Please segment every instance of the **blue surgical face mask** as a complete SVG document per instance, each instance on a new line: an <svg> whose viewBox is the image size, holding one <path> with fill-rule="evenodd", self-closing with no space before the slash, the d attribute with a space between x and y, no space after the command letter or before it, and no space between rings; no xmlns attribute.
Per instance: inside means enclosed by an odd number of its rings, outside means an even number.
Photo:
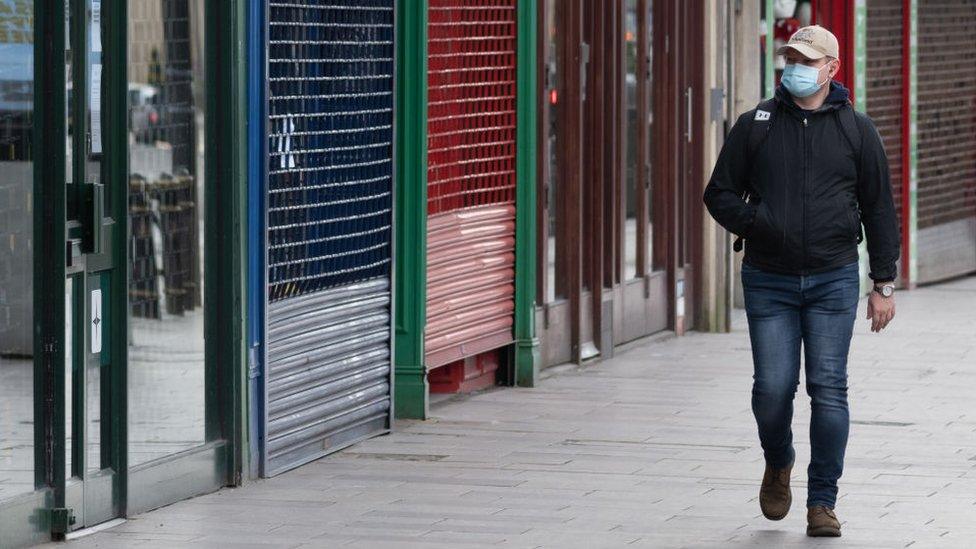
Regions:
<svg viewBox="0 0 976 549"><path fill-rule="evenodd" d="M787 64L782 76L781 81L784 86L793 96L802 98L810 96L817 92L826 82L819 82L820 69L824 67L816 68L800 64Z"/></svg>

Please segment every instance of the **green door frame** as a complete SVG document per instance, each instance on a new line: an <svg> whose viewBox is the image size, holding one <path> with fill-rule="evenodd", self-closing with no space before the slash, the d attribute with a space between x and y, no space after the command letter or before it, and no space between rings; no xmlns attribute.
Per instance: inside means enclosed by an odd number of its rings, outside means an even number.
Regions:
<svg viewBox="0 0 976 549"><path fill-rule="evenodd" d="M206 359L208 366L208 386L212 388L207 400L207 417L217 419L207 425L207 440L221 437L228 442L224 459L225 485L241 485L243 471L248 471L247 326L247 104L246 18L247 0L228 0L217 2L207 0L205 21L207 136L207 153L206 230L214 236L206 268L212 280L219 280L221 284L208 284L205 289L211 315L206 330Z"/></svg>
<svg viewBox="0 0 976 549"><path fill-rule="evenodd" d="M64 168L72 170L71 185L67 186L67 239L77 265L68 267L66 274L84 282L82 287L75 287L75 311L65 311L66 315L75 314L76 327L73 348L64 351L74 353L72 433L80 436L82 443L72 445L74 475L85 479L71 486L61 482L55 483L56 505L52 517L51 531L57 537L73 528L72 507L88 523L96 523L123 515L126 460L125 429L126 425L125 382L127 337L126 314L127 301L126 242L127 195L125 186L128 153L125 68L125 49L119 45L116 27L120 24L114 14L99 18L105 28L101 63L104 68L104 86L102 178L98 183L110 193L112 211L102 212L103 198L89 182L87 137L90 131L88 116L92 79L89 64L92 51L90 25L94 24L91 0L61 0L51 13L64 13L64 7L70 7L72 23L70 38L73 95L70 106L72 131L72 165ZM88 474L88 373L92 361L105 367L109 375L98 392L100 417L109 418L100 425L101 452L99 473ZM96 358L91 357L86 346L88 294L96 284L108 299L102 315L104 340L108 343ZM65 409L55 397L57 412L53 418L58 429L63 429ZM58 459L64 459L65 436L55 436L54 447ZM64 187L64 179L44 181L51 188ZM56 368L56 374L64 385L64 368ZM59 104L58 92L48 96ZM63 142L63 136L55 135L53 140L48 141ZM53 63L49 70L57 70L59 63ZM63 467L56 470L57 475L65 474ZM74 254L76 241L81 254Z"/></svg>
<svg viewBox="0 0 976 549"><path fill-rule="evenodd" d="M220 283L204 283L205 341L206 443L199 447L128 469L125 513L129 515L149 510L183 499L242 483L247 464L246 325L246 257L247 252L246 221L246 79L245 0L227 0L222 2L205 1L205 141L206 153L204 199L205 205L204 228L207 250L204 269L206 280ZM121 21L125 21L123 6L119 6ZM167 480L181 478L179 485Z"/></svg>

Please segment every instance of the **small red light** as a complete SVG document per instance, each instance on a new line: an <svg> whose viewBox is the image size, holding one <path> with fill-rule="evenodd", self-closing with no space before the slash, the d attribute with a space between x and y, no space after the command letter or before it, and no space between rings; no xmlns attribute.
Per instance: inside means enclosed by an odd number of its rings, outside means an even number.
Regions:
<svg viewBox="0 0 976 549"><path fill-rule="evenodd" d="M150 112L149 115L149 120L151 124L155 124L158 123L159 118L158 113L154 112Z"/></svg>
<svg viewBox="0 0 976 549"><path fill-rule="evenodd" d="M552 105L556 105L558 103L558 99L557 90L555 89L551 89L553 90L550 90L549 98L550 102Z"/></svg>

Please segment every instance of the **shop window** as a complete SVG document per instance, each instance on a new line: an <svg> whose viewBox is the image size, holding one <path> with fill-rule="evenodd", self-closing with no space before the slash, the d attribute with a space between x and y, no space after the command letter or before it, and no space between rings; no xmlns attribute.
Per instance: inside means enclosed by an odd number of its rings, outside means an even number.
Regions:
<svg viewBox="0 0 976 549"><path fill-rule="evenodd" d="M0 11L0 109L0 502L34 490L34 461L33 320L33 251L32 247L33 227L32 203L33 177L32 155L33 79L33 1L19 1L12 4L13 10Z"/></svg>
<svg viewBox="0 0 976 549"><path fill-rule="evenodd" d="M129 275L128 430L129 466L136 465L198 446L205 441L205 380L203 287L205 258L204 211L204 129L203 0L128 0L129 197Z"/></svg>

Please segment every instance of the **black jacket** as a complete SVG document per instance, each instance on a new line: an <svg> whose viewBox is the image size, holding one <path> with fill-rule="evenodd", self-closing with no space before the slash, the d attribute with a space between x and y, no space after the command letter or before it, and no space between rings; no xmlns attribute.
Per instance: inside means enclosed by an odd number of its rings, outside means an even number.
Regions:
<svg viewBox="0 0 976 549"><path fill-rule="evenodd" d="M704 194L704 201L713 218L726 229L745 239L745 262L762 269L787 274L812 274L836 268L857 260L857 247L863 223L870 263L870 277L876 281L895 280L900 247L900 235L893 203L888 164L880 137L871 119L858 112L855 118L861 135L860 158L856 158L856 148L844 133L837 110L851 108L848 90L833 81L825 105L814 111L805 111L797 106L788 92L780 86L776 92L776 112L766 137L750 159L748 140L756 109L741 115L728 135ZM743 199L744 192L750 193L748 202Z"/></svg>

